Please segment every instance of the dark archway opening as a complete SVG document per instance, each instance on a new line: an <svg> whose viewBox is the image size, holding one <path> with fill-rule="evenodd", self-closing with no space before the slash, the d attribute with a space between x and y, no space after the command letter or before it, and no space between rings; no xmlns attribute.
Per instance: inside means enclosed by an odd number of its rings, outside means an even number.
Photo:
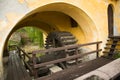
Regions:
<svg viewBox="0 0 120 80"><path fill-rule="evenodd" d="M110 37L114 35L114 29L113 31L114 27L113 29L114 24L114 20L113 17L114 19L113 15L114 17L113 8L111 4L108 6L108 12L107 10L108 14L107 12L108 16L108 37Z"/></svg>

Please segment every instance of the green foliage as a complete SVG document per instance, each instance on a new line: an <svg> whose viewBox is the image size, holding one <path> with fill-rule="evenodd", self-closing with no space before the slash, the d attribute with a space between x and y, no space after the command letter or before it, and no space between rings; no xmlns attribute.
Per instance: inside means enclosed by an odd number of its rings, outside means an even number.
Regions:
<svg viewBox="0 0 120 80"><path fill-rule="evenodd" d="M44 43L43 42L43 34L40 30L40 29L32 27L25 27L25 29L27 32L27 33L29 36L31 40L34 44L39 44L40 47L43 47Z"/></svg>
<svg viewBox="0 0 120 80"><path fill-rule="evenodd" d="M15 45L20 45L20 43L15 41L9 40L8 44L9 46L12 45L10 46Z"/></svg>
<svg viewBox="0 0 120 80"><path fill-rule="evenodd" d="M28 35L32 42L34 41L35 35L35 28L31 27L27 27L23 28L25 29Z"/></svg>
<svg viewBox="0 0 120 80"><path fill-rule="evenodd" d="M120 51L116 51L113 57L116 58L114 59L120 58Z"/></svg>
<svg viewBox="0 0 120 80"><path fill-rule="evenodd" d="M23 45L23 46L29 41L25 38L27 37L30 41L31 43L29 44L38 45L39 45L40 48L43 47L44 43L43 38L43 34L40 29L33 27L26 27L22 28L16 31L15 33L19 33L20 36L24 36L25 37L20 39L22 40L18 43L19 42L14 42L14 39L13 41L11 40L8 41L8 46L11 45Z"/></svg>

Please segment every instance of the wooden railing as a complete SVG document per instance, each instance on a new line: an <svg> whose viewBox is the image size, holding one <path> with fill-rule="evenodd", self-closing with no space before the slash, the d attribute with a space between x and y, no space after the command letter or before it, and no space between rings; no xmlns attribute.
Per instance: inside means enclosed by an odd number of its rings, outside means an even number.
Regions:
<svg viewBox="0 0 120 80"><path fill-rule="evenodd" d="M8 47L14 47L14 50L10 51L9 54L8 68L8 69L7 79L5 80L32 80L24 65L21 59L23 57L20 53L22 50L23 54L27 54L25 52L15 45L10 46ZM25 60L24 61L25 63Z"/></svg>
<svg viewBox="0 0 120 80"><path fill-rule="evenodd" d="M84 44L77 44L69 46L60 47L56 48L52 48L44 50L33 51L32 56L33 62L33 66L35 73L34 71L35 74L34 75L37 79L37 71L36 73L37 69L37 68L45 66L51 64L59 63L65 61L67 61L75 59L77 64L78 62L78 58L83 57L89 54L95 53L96 52L98 58L99 56L99 52L103 50L101 49L99 49L99 44L103 42L101 41L97 42L95 42ZM65 50L63 51L68 51L66 50L71 49L74 48L76 49L74 55L67 57L55 60L51 61L38 64L37 65L35 58L36 60L36 54L45 53L45 54L49 52L61 51ZM79 53L79 49L80 47L89 46L90 45L96 45L96 49L92 51L84 53L85 54L77 54Z"/></svg>
<svg viewBox="0 0 120 80"><path fill-rule="evenodd" d="M78 63L78 58L80 58L93 53L96 53L96 56L99 57L100 50L101 51L103 50L99 48L100 43L102 43L102 41L97 41L99 42L95 42L83 44L76 44L68 46L60 47L56 48L52 48L43 50L39 50L35 51L32 52L32 56L31 56L28 54L23 50L17 46L15 45L18 51L19 55L23 61L25 65L26 66L27 66L33 76L37 79L38 78L37 71L38 68L51 64L61 63L62 62L72 60L74 59L76 62L77 65ZM38 64L37 65L36 60L37 56L35 55L40 54L42 53L43 55L43 53L46 54L49 52L64 51L66 52L71 49L75 49L74 54L74 55L62 58L55 60L53 60L51 61ZM90 46L91 45L96 45L96 46L95 50L92 50L92 51L80 54L79 53L79 48L86 46ZM33 62L32 65L26 62L26 58L32 61Z"/></svg>
<svg viewBox="0 0 120 80"><path fill-rule="evenodd" d="M34 72L31 66L27 61L26 63L26 58L28 58L28 60L32 60L32 57L28 55L30 54L27 53L23 50L17 46L16 46L19 52L19 55L20 57L23 61L25 65L25 67L26 65L32 75L33 71Z"/></svg>
<svg viewBox="0 0 120 80"><path fill-rule="evenodd" d="M29 63L26 62L27 57L29 59L27 60L32 60L32 57L28 55L30 54L27 53L19 47L16 45L11 45L13 46L9 46L8 49L11 47L15 48L15 49L17 52L19 56L24 63L25 67L26 65L27 67L30 71L32 74L33 72L33 70Z"/></svg>

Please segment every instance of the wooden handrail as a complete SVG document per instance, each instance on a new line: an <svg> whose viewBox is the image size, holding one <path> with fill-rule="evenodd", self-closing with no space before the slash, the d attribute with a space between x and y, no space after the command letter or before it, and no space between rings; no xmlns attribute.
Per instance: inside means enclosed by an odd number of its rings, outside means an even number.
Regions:
<svg viewBox="0 0 120 80"><path fill-rule="evenodd" d="M17 48L18 50L18 51L22 51L24 55L30 59L32 58L23 50L16 45L12 45L12 46ZM20 52L18 53L21 54ZM9 47L11 47L10 45Z"/></svg>
<svg viewBox="0 0 120 80"><path fill-rule="evenodd" d="M34 73L33 73L35 78L39 77L38 76L37 73L37 68L51 64L59 63L64 61L68 61L74 59L76 60L76 65L78 62L78 58L85 56L89 54L91 54L96 52L97 53L97 57L99 57L99 52L103 50L101 49L99 49L99 44L103 42L101 41L97 41L99 42L95 42L83 44L78 44L63 46L65 47L52 48L44 50L41 50L33 51L32 54L33 65ZM36 54L45 53L45 54L49 52L61 51L65 51L70 49L75 49L75 54L71 56L59 59L51 61L38 64L36 62ZM96 44L96 50L82 54L78 54L78 50L80 50L77 48L85 46L93 45Z"/></svg>
<svg viewBox="0 0 120 80"><path fill-rule="evenodd" d="M34 51L31 53L35 54L40 53L44 53L51 52L64 50L69 49L81 47L90 45L102 43L102 41L97 41L99 42L95 42L83 44L76 44L72 45L68 46L70 45L67 46L55 48L45 49L47 50L40 50Z"/></svg>
<svg viewBox="0 0 120 80"><path fill-rule="evenodd" d="M47 62L43 63L37 64L34 65L34 68L38 68L46 65L53 64L61 62L66 61L73 59L79 58L87 55L90 54L97 52L99 52L103 50L101 49L97 50L96 50L82 54L79 54L67 57L68 58L63 58L52 61Z"/></svg>
<svg viewBox="0 0 120 80"><path fill-rule="evenodd" d="M17 46L18 50L22 51L24 55L30 59L32 58L23 50Z"/></svg>

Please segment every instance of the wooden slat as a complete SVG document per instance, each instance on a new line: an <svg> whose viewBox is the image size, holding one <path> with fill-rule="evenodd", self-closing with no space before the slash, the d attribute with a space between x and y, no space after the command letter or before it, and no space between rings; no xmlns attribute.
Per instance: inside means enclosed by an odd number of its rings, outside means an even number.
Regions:
<svg viewBox="0 0 120 80"><path fill-rule="evenodd" d="M13 76L13 73L11 73L13 68L12 67L12 56L10 54L9 59L9 61L8 65L9 65L8 69L7 80L12 80Z"/></svg>
<svg viewBox="0 0 120 80"><path fill-rule="evenodd" d="M14 54L10 54L12 55L12 66L13 70L12 68L13 71L10 73L13 73L13 80L19 80L18 77L17 69L16 66L14 56Z"/></svg>
<svg viewBox="0 0 120 80"><path fill-rule="evenodd" d="M11 53L9 59L8 71L7 80L32 80L26 70L20 59L20 58L17 53Z"/></svg>
<svg viewBox="0 0 120 80"><path fill-rule="evenodd" d="M23 75L21 67L23 67L18 64L20 64L16 54L14 54L14 58L13 56L14 60L14 62L13 62L15 65L14 69L15 67L16 69L17 70L13 72L17 73L13 75L17 77L17 80L21 80L19 79L24 80L25 80Z"/></svg>
<svg viewBox="0 0 120 80"><path fill-rule="evenodd" d="M28 75L26 70L20 59L18 55L16 57L18 60L19 65L22 72L22 76L23 75L25 80L30 80L30 76Z"/></svg>

